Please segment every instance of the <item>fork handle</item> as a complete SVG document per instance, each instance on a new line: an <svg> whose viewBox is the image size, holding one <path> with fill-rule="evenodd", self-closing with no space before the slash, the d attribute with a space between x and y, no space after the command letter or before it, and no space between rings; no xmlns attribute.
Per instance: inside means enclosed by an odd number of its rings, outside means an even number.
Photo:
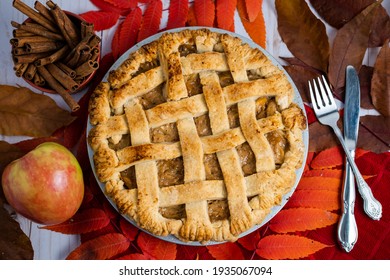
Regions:
<svg viewBox="0 0 390 280"><path fill-rule="evenodd" d="M352 170L348 161L346 163L346 168L342 193L342 212L341 217L338 224L338 236L339 242L341 246L346 252L350 252L353 248L357 241L358 237L358 231L355 217L354 212L355 200L356 196L355 189L355 179Z"/></svg>
<svg viewBox="0 0 390 280"><path fill-rule="evenodd" d="M363 207L365 212L371 219L376 220L380 220L382 213L382 206L379 201L375 199L370 188L363 178L356 165L353 158L350 153L345 143L341 132L337 125L332 126L332 127L342 146L345 152L348 161L350 165L355 176L358 190L363 199L364 203Z"/></svg>

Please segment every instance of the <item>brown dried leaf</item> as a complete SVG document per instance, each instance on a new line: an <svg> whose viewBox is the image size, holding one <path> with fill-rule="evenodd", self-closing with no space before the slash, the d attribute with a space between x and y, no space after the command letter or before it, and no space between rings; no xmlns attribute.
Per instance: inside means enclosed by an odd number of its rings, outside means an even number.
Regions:
<svg viewBox="0 0 390 280"><path fill-rule="evenodd" d="M369 34L372 21L375 15L376 9L381 2L375 2L369 6L347 23L338 31L334 40L332 50L329 59L329 72L328 70L329 79L336 91L344 87L345 83L345 70L347 65L351 65L358 69L361 67L363 58L367 49Z"/></svg>
<svg viewBox="0 0 390 280"><path fill-rule="evenodd" d="M275 4L278 16L278 30L283 40L286 44L288 48L294 56L302 61L306 64L321 71L326 72L328 67L329 49L329 43L325 26L322 21L317 18L312 12L304 0L276 0Z"/></svg>
<svg viewBox="0 0 390 280"><path fill-rule="evenodd" d="M336 0L310 0L310 2L319 15L330 25L338 29L348 22L363 10L369 5L375 2L375 0L346 0L342 1ZM370 47L381 46L387 38L390 31L390 23L389 16L384 8L382 6L378 8L371 30L369 44Z"/></svg>
<svg viewBox="0 0 390 280"><path fill-rule="evenodd" d="M346 0L342 1L336 0L309 0L313 7L324 20L330 25L338 29L348 22L365 8L374 2L374 0Z"/></svg>
<svg viewBox="0 0 390 280"><path fill-rule="evenodd" d="M365 116L360 119L360 124L358 143L358 147L377 153L381 153L386 152L390 150L390 117L378 116Z"/></svg>
<svg viewBox="0 0 390 280"><path fill-rule="evenodd" d="M35 137L41 137L50 136L54 131L63 126L70 124L75 118L67 111L60 108L53 99L42 94L36 94L27 88L4 85L0 85L0 119L2 120L0 123L0 134L13 136L18 135L23 135Z"/></svg>
<svg viewBox="0 0 390 280"><path fill-rule="evenodd" d="M318 73L315 69L298 65L291 65L289 66L285 66L284 68L292 79L298 90L303 101L306 102L310 103L310 97L308 85L308 81L318 77Z"/></svg>
<svg viewBox="0 0 390 280"><path fill-rule="evenodd" d="M371 95L373 104L378 111L383 115L390 118L390 53L389 38L385 43L381 49L375 62L374 69L371 86Z"/></svg>
<svg viewBox="0 0 390 280"><path fill-rule="evenodd" d="M373 67L362 65L362 66L359 72L360 89L361 95L361 99L360 104L362 108L367 109L374 109L374 107L371 100L370 89L371 91L371 83L373 72Z"/></svg>
<svg viewBox="0 0 390 280"><path fill-rule="evenodd" d="M26 260L33 259L34 252L31 243L29 239L21 229L19 223L15 221L3 207L1 202L0 205L0 222L1 226L0 235L0 260Z"/></svg>
<svg viewBox="0 0 390 280"><path fill-rule="evenodd" d="M333 130L328 126L323 125L318 122L315 122L309 125L309 151L314 152L316 152L324 150L330 148L339 144L337 138L333 132Z"/></svg>
<svg viewBox="0 0 390 280"><path fill-rule="evenodd" d="M2 190L1 181L0 179L0 223L1 227L0 234L0 259L16 260L19 259L32 259L34 254L31 242L29 239L21 229L19 223L13 219L3 206L6 201ZM0 175L2 174L5 167L12 161L19 158L25 154L17 147L4 141L0 141Z"/></svg>

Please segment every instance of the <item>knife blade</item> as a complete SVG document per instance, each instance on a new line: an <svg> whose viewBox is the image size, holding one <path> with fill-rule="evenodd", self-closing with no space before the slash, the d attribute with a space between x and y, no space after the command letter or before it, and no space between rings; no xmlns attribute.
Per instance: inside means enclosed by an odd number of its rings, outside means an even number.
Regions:
<svg viewBox="0 0 390 280"><path fill-rule="evenodd" d="M338 237L340 245L346 252L350 252L356 243L358 238L358 231L356 221L354 214L354 208L356 195L355 190L355 179L351 167L346 159L343 187L342 192L342 214L338 226ZM358 135L360 107L360 85L358 76L353 66L347 66L346 71L346 86L345 97L344 120L344 139L347 147L352 157L354 157Z"/></svg>

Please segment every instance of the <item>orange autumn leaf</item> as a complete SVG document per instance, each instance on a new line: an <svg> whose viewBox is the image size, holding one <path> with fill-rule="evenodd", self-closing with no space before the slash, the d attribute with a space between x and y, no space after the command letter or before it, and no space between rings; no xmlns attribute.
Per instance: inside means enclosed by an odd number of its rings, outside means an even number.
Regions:
<svg viewBox="0 0 390 280"><path fill-rule="evenodd" d="M328 226L333 224L338 221L338 215L334 213L322 209L312 208L291 208L289 209L285 209L279 212L270 222L270 229L275 232L280 233L286 233L290 232L312 230Z"/></svg>
<svg viewBox="0 0 390 280"><path fill-rule="evenodd" d="M236 8L237 2L237 0L218 0L216 3L216 9L217 27L223 29L228 30L233 32L234 30L234 13Z"/></svg>
<svg viewBox="0 0 390 280"><path fill-rule="evenodd" d="M130 245L130 241L122 234L118 233L107 233L109 234L102 235L94 239L89 240L83 243L68 255L67 260L100 260L109 259L127 250Z"/></svg>
<svg viewBox="0 0 390 280"><path fill-rule="evenodd" d="M257 17L262 7L262 0L245 0L246 9L248 17L249 22L253 22Z"/></svg>
<svg viewBox="0 0 390 280"><path fill-rule="evenodd" d="M277 235L269 235L261 239L258 244L258 248L256 250L256 254L263 258L268 259L298 259L306 257L320 250L330 246L308 238L302 236L290 235L285 235L279 234Z"/></svg>
<svg viewBox="0 0 390 280"><path fill-rule="evenodd" d="M344 158L345 156L341 146L337 146L330 148L322 151L315 156L311 163L311 168L316 169L328 169L335 168L342 165L344 162Z"/></svg>
<svg viewBox="0 0 390 280"><path fill-rule="evenodd" d="M213 27L214 23L215 15L215 5L214 1L210 0L195 0L194 3L194 10L196 18L197 24L200 26L204 26Z"/></svg>
<svg viewBox="0 0 390 280"><path fill-rule="evenodd" d="M306 177L324 177L337 178L341 179L344 171L341 169L311 169L313 170L308 170L304 171L303 176Z"/></svg>
<svg viewBox="0 0 390 280"><path fill-rule="evenodd" d="M324 177L318 176L314 176L310 177L302 177L297 187L300 190L323 190L334 191L336 192L340 190L342 182L341 178Z"/></svg>
<svg viewBox="0 0 390 280"><path fill-rule="evenodd" d="M240 248L237 243L228 242L228 243L219 244L210 246L207 246L208 252L217 260L244 260L245 258Z"/></svg>
<svg viewBox="0 0 390 280"><path fill-rule="evenodd" d="M246 14L245 0L238 0L237 3L237 7L239 15L245 29L252 40L257 44L263 48L267 47L266 46L266 31L264 17L262 11L263 10L260 10L256 18L251 22L247 19Z"/></svg>
<svg viewBox="0 0 390 280"><path fill-rule="evenodd" d="M286 208L302 207L317 208L331 211L340 209L340 192L331 191L325 190L296 190L287 203Z"/></svg>

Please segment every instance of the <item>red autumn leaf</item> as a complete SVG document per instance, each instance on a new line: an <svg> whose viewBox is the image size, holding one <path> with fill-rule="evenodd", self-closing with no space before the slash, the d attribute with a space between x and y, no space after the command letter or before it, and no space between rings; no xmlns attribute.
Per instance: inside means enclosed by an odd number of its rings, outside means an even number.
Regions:
<svg viewBox="0 0 390 280"><path fill-rule="evenodd" d="M113 59L116 60L119 58L121 54L120 49L120 33L123 23L124 22L120 23L116 29L111 42L111 47Z"/></svg>
<svg viewBox="0 0 390 280"><path fill-rule="evenodd" d="M259 12L255 20L251 22L250 23L246 17L245 3L244 0L238 0L237 3L237 7L239 14L240 18L245 29L252 40L257 44L263 48L267 47L266 46L266 31L264 19L262 11Z"/></svg>
<svg viewBox="0 0 390 280"><path fill-rule="evenodd" d="M269 228L273 231L279 233L284 233L300 231L313 230L331 225L338 221L338 215L334 213L322 209L312 208L292 208L288 209L285 209L279 212L270 222Z"/></svg>
<svg viewBox="0 0 390 280"><path fill-rule="evenodd" d="M110 234L103 235L91 240L87 241L83 243L69 254L66 259L69 260L100 260L109 259L127 250L130 245L130 241L123 235L119 233L108 233Z"/></svg>
<svg viewBox="0 0 390 280"><path fill-rule="evenodd" d="M26 153L34 149L39 145L45 142L57 142L55 143L63 144L63 141L60 139L56 137L50 136L52 137L45 137L33 138L25 140L23 140L14 144L17 147Z"/></svg>
<svg viewBox="0 0 390 280"><path fill-rule="evenodd" d="M313 109L309 106L305 104L304 103L305 112L306 110L307 120L309 125L317 121L317 118L315 114Z"/></svg>
<svg viewBox="0 0 390 280"><path fill-rule="evenodd" d="M100 9L107 12L112 12L123 15L123 16L128 14L130 11L130 9L126 9L118 7L113 5L107 1L103 0L90 0L92 3L93 4Z"/></svg>
<svg viewBox="0 0 390 280"><path fill-rule="evenodd" d="M111 234L118 233L117 226L113 223L109 223L109 224L101 229L86 233L80 235L80 239L82 244L95 239L99 237L107 234Z"/></svg>
<svg viewBox="0 0 390 280"><path fill-rule="evenodd" d="M195 12L194 5L190 6L189 8L186 24L189 26L197 26L197 24Z"/></svg>
<svg viewBox="0 0 390 280"><path fill-rule="evenodd" d="M207 248L205 246L201 246L181 245L177 245L177 252L176 259L179 260L195 260L199 259L199 256L203 254L204 251L207 251Z"/></svg>
<svg viewBox="0 0 390 280"><path fill-rule="evenodd" d="M245 4L249 22L253 22L256 18L261 10L262 6L262 0L245 0Z"/></svg>
<svg viewBox="0 0 390 280"><path fill-rule="evenodd" d="M336 191L336 192L340 190L342 182L341 178L324 177L318 176L313 176L311 177L302 177L298 184L297 189L302 190L321 190Z"/></svg>
<svg viewBox="0 0 390 280"><path fill-rule="evenodd" d="M93 23L94 25L94 29L95 31L99 31L111 28L112 27L116 24L119 18L120 14L115 12L97 11L88 11L88 12L80 14L81 17L88 22Z"/></svg>
<svg viewBox="0 0 390 280"><path fill-rule="evenodd" d="M116 259L119 260L146 260L150 259L146 256L142 254L137 253L133 253L131 254L125 255L118 258Z"/></svg>
<svg viewBox="0 0 390 280"><path fill-rule="evenodd" d="M317 155L315 156L311 163L311 168L316 169L329 169L334 168L340 166L344 163L344 153L341 147L339 146L335 146L333 147L322 151Z"/></svg>
<svg viewBox="0 0 390 280"><path fill-rule="evenodd" d="M268 259L298 259L306 257L320 250L329 246L308 238L302 236L292 235L283 235L270 235L263 238L259 241L258 245L258 249L256 250L256 254L263 258Z"/></svg>
<svg viewBox="0 0 390 280"><path fill-rule="evenodd" d="M106 226L110 221L110 220L103 210L94 208L86 209L81 211L77 213L69 220L62 223L55 225L43 226L40 228L49 230L66 234L80 234L89 232L97 230L102 228Z"/></svg>
<svg viewBox="0 0 390 280"><path fill-rule="evenodd" d="M137 239L137 243L145 255L151 257L152 259L163 260L172 260L176 258L176 253L177 251L176 244L172 243L156 238L151 235L141 231Z"/></svg>
<svg viewBox="0 0 390 280"><path fill-rule="evenodd" d="M216 3L216 9L217 27L223 29L228 30L233 32L234 30L234 14L237 4L237 0L218 0Z"/></svg>
<svg viewBox="0 0 390 280"><path fill-rule="evenodd" d="M136 7L138 1L136 0L104 0L112 5L121 9L132 9Z"/></svg>
<svg viewBox="0 0 390 280"><path fill-rule="evenodd" d="M189 9L189 5L188 0L178 0L176 1L171 1L169 8L169 12L167 24L167 29L171 29L175 28L184 27L186 23Z"/></svg>
<svg viewBox="0 0 390 280"><path fill-rule="evenodd" d="M211 0L195 0L194 3L194 10L196 18L197 24L200 26L204 26L213 27L214 23L215 15L215 3Z"/></svg>
<svg viewBox="0 0 390 280"><path fill-rule="evenodd" d="M246 249L252 251L254 251L256 248L257 244L260 239L260 234L258 230L255 231L239 239L238 240L237 242Z"/></svg>
<svg viewBox="0 0 390 280"><path fill-rule="evenodd" d="M119 222L119 225L122 232L130 241L134 241L139 231L138 228L133 225L128 221L123 218L121 218Z"/></svg>
<svg viewBox="0 0 390 280"><path fill-rule="evenodd" d="M366 52L371 28L370 28L380 2L375 2L370 5L350 21L343 26L336 34L333 44L332 51L329 58L329 64L328 75L330 83L331 83L336 91L344 87L345 83L345 69L347 65L351 65L359 70Z"/></svg>
<svg viewBox="0 0 390 280"><path fill-rule="evenodd" d="M160 23L162 16L162 10L163 6L161 0L152 0L148 5L145 11L140 29L137 40L138 42L150 36L155 34L159 31Z"/></svg>
<svg viewBox="0 0 390 280"><path fill-rule="evenodd" d="M226 242L228 243L219 244L215 245L207 246L207 248L210 254L217 260L241 260L245 259L240 247L236 244L238 243Z"/></svg>
<svg viewBox="0 0 390 280"><path fill-rule="evenodd" d="M138 7L137 7L131 11L126 17L124 21L122 22L119 33L119 40L118 44L119 52L119 56L123 54L124 53L136 43L138 34L142 19L142 10Z"/></svg>
<svg viewBox="0 0 390 280"><path fill-rule="evenodd" d="M296 190L287 203L286 208L303 207L314 208L312 207L331 211L340 209L340 192L331 191L323 190Z"/></svg>
<svg viewBox="0 0 390 280"><path fill-rule="evenodd" d="M314 170L309 170L304 172L303 176L306 177L325 177L336 178L341 179L343 175L343 170L341 169L312 169Z"/></svg>

